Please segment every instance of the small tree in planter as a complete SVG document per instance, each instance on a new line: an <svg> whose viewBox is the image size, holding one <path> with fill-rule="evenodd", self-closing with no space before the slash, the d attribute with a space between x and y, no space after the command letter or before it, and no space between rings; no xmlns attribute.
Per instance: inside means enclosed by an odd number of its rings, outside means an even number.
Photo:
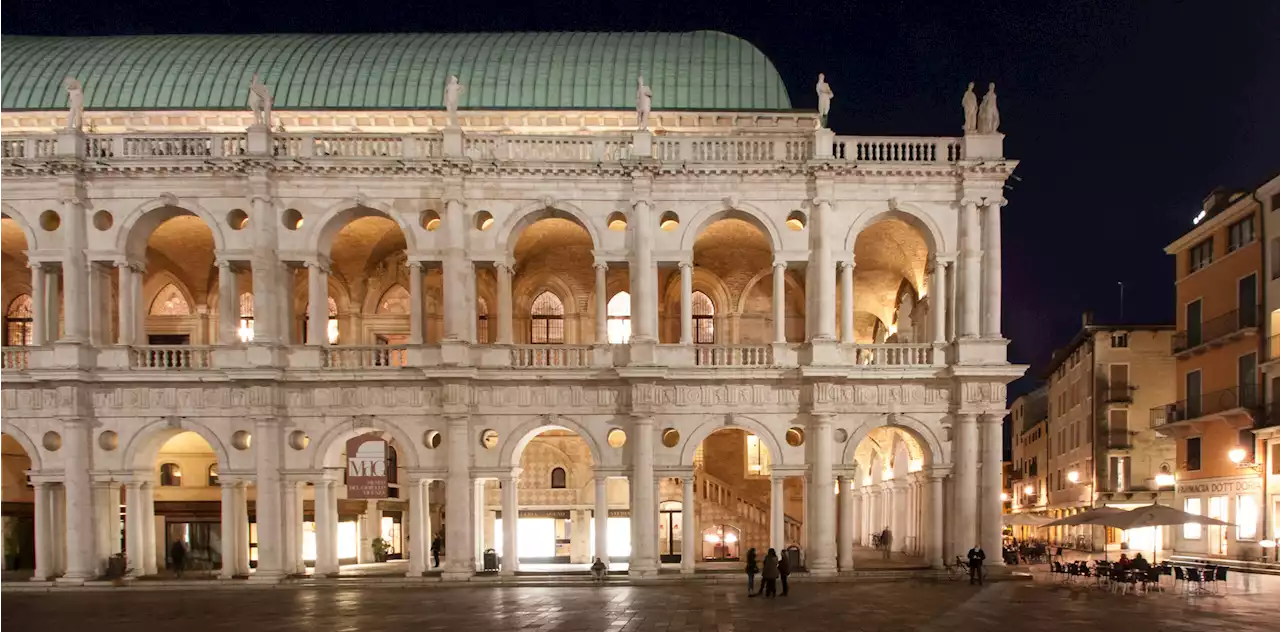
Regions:
<svg viewBox="0 0 1280 632"><path fill-rule="evenodd" d="M386 540L380 537L372 539L371 548L374 555L375 562L386 562L390 545Z"/></svg>

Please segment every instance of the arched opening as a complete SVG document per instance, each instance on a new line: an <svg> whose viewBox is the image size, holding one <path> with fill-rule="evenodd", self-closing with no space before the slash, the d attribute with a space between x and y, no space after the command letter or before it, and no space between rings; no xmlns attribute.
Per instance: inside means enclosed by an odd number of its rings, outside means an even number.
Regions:
<svg viewBox="0 0 1280 632"><path fill-rule="evenodd" d="M319 466L331 473L330 478L338 481L328 496L331 505L327 514L315 505L318 498L314 485L299 495L312 502L311 510L302 515L302 562L325 572L339 571L342 566L399 560L404 559L409 549L409 540L414 533L410 518L408 478L404 469L413 466L412 457L404 454L413 447L406 447L396 433L369 428L357 428L338 433L318 449ZM348 440L368 435L381 444L386 482L385 495L369 494L370 488L351 480L351 455L347 451ZM443 533L443 495L432 489L431 502L426 511L433 533L422 535L428 543L437 535ZM336 569L324 569L320 556L318 531L322 520L330 520L334 549L330 558ZM358 453L361 459L368 458L370 443L364 443ZM386 546L381 552L374 547L373 541L379 537ZM332 477L340 467L341 477Z"/></svg>
<svg viewBox="0 0 1280 632"><path fill-rule="evenodd" d="M342 288L348 298L351 311L344 319L339 317L336 301L329 306L329 322L325 328L331 343L341 340L343 344L362 345L381 344L398 345L407 343L410 331L410 317L413 312L410 274L424 274L419 267L408 266L406 237L399 223L372 209L352 209L351 213L341 214L331 222L347 222L332 234L327 250L331 261L328 284ZM334 230L332 226L327 226L324 235ZM322 235L322 253L327 248ZM424 291L423 306L428 305Z"/></svg>
<svg viewBox="0 0 1280 632"><path fill-rule="evenodd" d="M513 247L514 269L512 282L514 311L513 334L517 343L538 344L577 344L588 342L594 331L587 308L589 292L595 285L593 243L590 233L575 220L553 214L524 225Z"/></svg>
<svg viewBox="0 0 1280 632"><path fill-rule="evenodd" d="M723 282L728 304L714 304L709 316L695 317L695 325L710 326L706 331L695 330L695 337L707 334L714 340L716 328L716 306L723 317L737 316L737 329L728 336L719 336L718 344L766 344L774 342L773 289L772 277L773 251L769 237L754 223L737 216L727 216L711 223L698 235L693 245L693 262L696 270L703 269ZM785 296L784 327L788 340L802 340L804 334L803 305L787 292ZM705 298L704 307L712 302L706 293L701 293Z"/></svg>
<svg viewBox="0 0 1280 632"><path fill-rule="evenodd" d="M477 325L476 329L477 335L476 344L489 344L492 339L489 330L489 313L487 301L482 297L477 299L476 313L477 311Z"/></svg>
<svg viewBox="0 0 1280 632"><path fill-rule="evenodd" d="M254 337L254 305L252 292L245 292L240 294L238 298L239 318L239 324L237 332L239 338L241 342L252 342Z"/></svg>
<svg viewBox="0 0 1280 632"><path fill-rule="evenodd" d="M771 441L748 429L737 427L720 427L705 437L693 451L695 524L678 529L674 523L669 530L671 538L659 540L664 559L681 560L683 533L693 534L697 540L691 543L698 565L737 560L753 547L761 555L779 539L788 544L798 544L802 526L804 485L801 477L784 478L781 499L773 496L772 480L776 456L771 449ZM776 502L782 502L784 520L782 537L776 539L771 532L773 507ZM682 490L672 489L673 497L681 497Z"/></svg>
<svg viewBox="0 0 1280 632"><path fill-rule="evenodd" d="M33 324L33 310L31 294L21 294L9 302L5 314L5 346L28 346L32 344Z"/></svg>
<svg viewBox="0 0 1280 632"><path fill-rule="evenodd" d="M565 340L565 312L563 303L560 298L549 290L541 293L535 298L531 307L529 320L530 326L529 341L533 344L563 344Z"/></svg>
<svg viewBox="0 0 1280 632"><path fill-rule="evenodd" d="M28 266L28 244L25 232L19 223L7 216L0 217L0 305L5 305L5 346L24 346L33 344L33 318L37 308L33 303L32 273Z"/></svg>
<svg viewBox="0 0 1280 632"><path fill-rule="evenodd" d="M713 344L715 340L715 306L709 297L701 291L694 291L692 295L692 309L694 328L694 344Z"/></svg>
<svg viewBox="0 0 1280 632"><path fill-rule="evenodd" d="M608 341L612 344L624 344L629 341L631 333L631 321L630 317L631 307L630 295L626 292L618 292L607 302L607 327Z"/></svg>
<svg viewBox="0 0 1280 632"><path fill-rule="evenodd" d="M919 227L902 216L888 213L862 228L854 243L854 341L860 343L885 342L924 342L933 340L932 321L928 316L932 307L924 298L928 292L926 267L930 252L929 243ZM837 309L844 309L837 298Z"/></svg>
<svg viewBox="0 0 1280 632"><path fill-rule="evenodd" d="M184 573L211 575L222 567L221 488L217 478L218 457L208 442L198 433L191 431L175 432L161 443L153 461L155 478L153 515L157 518L155 528L164 527L155 533L155 550L158 570L168 569L169 573L177 573L180 562ZM250 529L250 547L256 542L256 529ZM130 553L130 561L139 556Z"/></svg>
<svg viewBox="0 0 1280 632"><path fill-rule="evenodd" d="M859 551L856 555L863 556L882 564L884 559L921 562L925 554L925 535L928 524L927 503L923 501L925 490L920 474L926 465L927 452L923 442L911 431L899 426L882 426L870 430L853 448L853 457L860 480L849 492L854 494L859 506L850 516L838 511L838 520L855 520L851 531ZM887 530L889 535L886 547L884 535Z"/></svg>
<svg viewBox="0 0 1280 632"><path fill-rule="evenodd" d="M216 315L213 290L218 286L218 270L215 266L215 240L213 230L198 216L174 206L149 211L133 226L129 236L129 252L132 257L140 256L145 266L139 296L146 303L134 307L144 322L143 331L134 344L175 345L206 344L215 337L218 319L198 316L199 307ZM118 268L120 274L136 274L128 268ZM155 226L148 235L143 232L151 226ZM112 299L110 306L118 304Z"/></svg>
<svg viewBox="0 0 1280 632"><path fill-rule="evenodd" d="M35 568L35 534L34 511L35 495L27 471L32 469L32 460L20 442L8 434L0 434L0 490L2 490L3 510L1 517L4 549L3 570L9 572Z"/></svg>
<svg viewBox="0 0 1280 632"><path fill-rule="evenodd" d="M493 548L504 561L505 545L513 531L521 570L550 570L572 565L585 570L596 555L596 536L594 468L595 461L591 446L577 432L558 426L544 426L532 430L522 439L517 437L510 458L520 472L514 489L509 488L510 481L486 481L484 519L479 526L480 536L485 544L481 549ZM628 488L625 479L610 479L606 484L606 530L609 559L623 562L630 554L630 521L626 514ZM518 518L513 530L506 524L508 506L517 506ZM518 495L513 499L505 496L513 493Z"/></svg>

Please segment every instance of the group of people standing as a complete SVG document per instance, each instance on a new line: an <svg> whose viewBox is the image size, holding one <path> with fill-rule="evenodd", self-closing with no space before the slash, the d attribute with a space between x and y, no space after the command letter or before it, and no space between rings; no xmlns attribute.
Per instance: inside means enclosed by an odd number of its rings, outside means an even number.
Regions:
<svg viewBox="0 0 1280 632"><path fill-rule="evenodd" d="M777 596L777 581L781 580L782 591L781 596L786 597L789 591L788 578L791 572L790 562L787 556L779 557L775 549L769 548L762 563L757 563L757 553L755 548L748 549L745 569L748 577L748 597L762 596L770 598ZM761 577L760 589L756 592L755 585L755 577L758 573Z"/></svg>

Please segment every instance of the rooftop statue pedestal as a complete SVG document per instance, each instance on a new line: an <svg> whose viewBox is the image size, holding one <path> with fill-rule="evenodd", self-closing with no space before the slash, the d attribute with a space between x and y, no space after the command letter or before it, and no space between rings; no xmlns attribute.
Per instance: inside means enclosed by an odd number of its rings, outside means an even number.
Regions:
<svg viewBox="0 0 1280 632"><path fill-rule="evenodd" d="M653 156L653 150L652 134L648 131L637 131L632 133L632 157L639 158L648 158Z"/></svg>
<svg viewBox="0 0 1280 632"><path fill-rule="evenodd" d="M57 156L67 158L82 158L85 154L85 135L80 129L62 128L57 131L56 138L56 148Z"/></svg>
<svg viewBox="0 0 1280 632"><path fill-rule="evenodd" d="M1007 353L1008 340L1003 338L969 338L961 337L955 343L955 364L964 365L1003 365L1008 366Z"/></svg>
<svg viewBox="0 0 1280 632"><path fill-rule="evenodd" d="M248 127L246 131L246 151L248 155L270 156L273 152L272 133L270 127L264 124L253 124Z"/></svg>
<svg viewBox="0 0 1280 632"><path fill-rule="evenodd" d="M443 129L443 154L447 157L460 157L464 156L463 132L460 126L450 126Z"/></svg>
<svg viewBox="0 0 1280 632"><path fill-rule="evenodd" d="M961 141L962 153L962 158L967 160L984 159L1000 159L1004 158L1003 146L1004 134L999 133L985 134L971 132L964 135Z"/></svg>
<svg viewBox="0 0 1280 632"><path fill-rule="evenodd" d="M834 158L834 151L835 133L831 130L827 128L820 128L814 131L814 157L818 159L830 159Z"/></svg>

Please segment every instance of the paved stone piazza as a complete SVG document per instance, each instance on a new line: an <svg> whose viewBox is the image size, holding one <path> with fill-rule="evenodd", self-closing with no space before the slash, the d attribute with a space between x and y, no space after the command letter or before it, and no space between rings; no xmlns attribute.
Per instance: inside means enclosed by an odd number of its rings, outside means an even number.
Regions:
<svg viewBox="0 0 1280 632"><path fill-rule="evenodd" d="M280 588L273 590L148 590L68 591L39 594L4 593L0 623L8 630L50 629L113 632L258 630L293 631L356 630L364 632L412 630L610 630L712 631L749 630L1087 630L1100 632L1143 630L1273 630L1280 607L1280 578L1263 576L1235 582L1223 595L1189 598L1172 592L1122 595L1082 586L1061 586L1040 575L1035 581L1013 580L972 587L964 580L912 581L877 583L793 583L790 596L773 600L746 597L744 586L724 583L673 582L662 586L471 587L442 584L429 588L352 587L348 588Z"/></svg>

